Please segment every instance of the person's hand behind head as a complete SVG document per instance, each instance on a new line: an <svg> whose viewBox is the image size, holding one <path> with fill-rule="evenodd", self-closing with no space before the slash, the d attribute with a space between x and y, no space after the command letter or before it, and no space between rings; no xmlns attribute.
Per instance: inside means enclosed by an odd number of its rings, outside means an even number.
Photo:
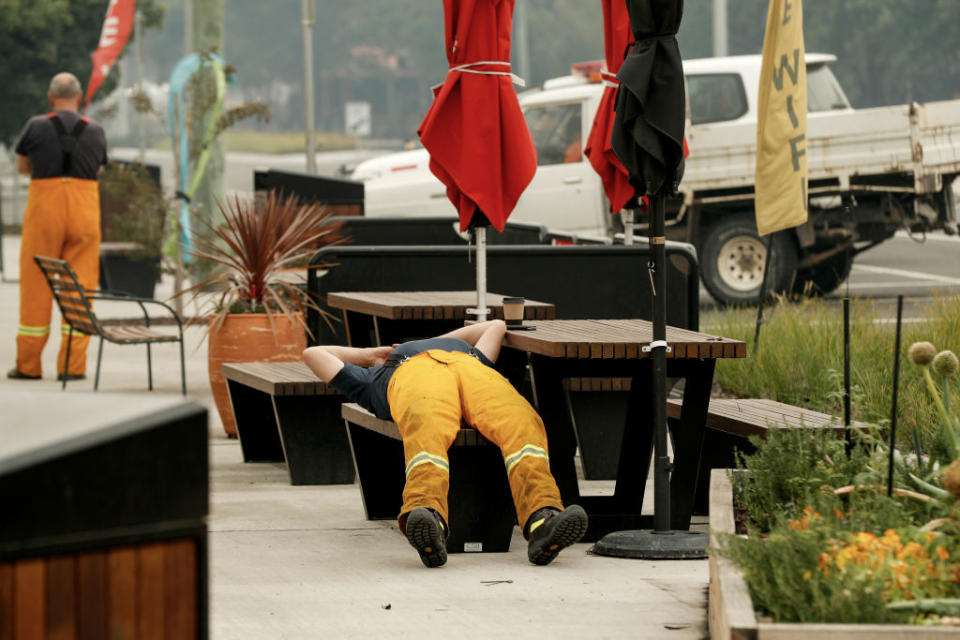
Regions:
<svg viewBox="0 0 960 640"><path fill-rule="evenodd" d="M394 344L390 346L375 347L371 348L371 354L372 362L371 366L383 365L389 356L400 344Z"/></svg>

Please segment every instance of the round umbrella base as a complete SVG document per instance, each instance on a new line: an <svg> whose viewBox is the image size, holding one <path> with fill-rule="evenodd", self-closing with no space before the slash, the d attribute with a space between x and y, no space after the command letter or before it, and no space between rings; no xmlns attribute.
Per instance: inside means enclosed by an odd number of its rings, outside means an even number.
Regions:
<svg viewBox="0 0 960 640"><path fill-rule="evenodd" d="M660 532L649 530L628 530L609 533L596 543L592 549L595 554L609 556L645 559L701 559L707 557L708 533L670 530Z"/></svg>

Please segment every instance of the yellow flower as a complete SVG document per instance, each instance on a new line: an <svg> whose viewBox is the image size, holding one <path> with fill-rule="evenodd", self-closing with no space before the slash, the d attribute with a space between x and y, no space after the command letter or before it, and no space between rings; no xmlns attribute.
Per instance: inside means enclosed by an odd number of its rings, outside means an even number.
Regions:
<svg viewBox="0 0 960 640"><path fill-rule="evenodd" d="M803 580L810 580L812 576L812 575L810 570L806 570L802 575Z"/></svg>

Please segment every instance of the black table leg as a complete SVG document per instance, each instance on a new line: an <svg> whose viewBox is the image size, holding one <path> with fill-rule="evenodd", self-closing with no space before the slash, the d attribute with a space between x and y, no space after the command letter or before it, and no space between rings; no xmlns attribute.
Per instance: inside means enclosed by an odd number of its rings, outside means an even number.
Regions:
<svg viewBox="0 0 960 640"><path fill-rule="evenodd" d="M372 316L363 313L349 312L344 310L343 313L346 332L347 344L354 347L363 348L375 346L374 327Z"/></svg>
<svg viewBox="0 0 960 640"><path fill-rule="evenodd" d="M715 359L691 360L685 363L687 373L680 422L674 433L674 466L671 478L671 527L676 530L689 530L697 487L706 421L715 366Z"/></svg>
<svg viewBox="0 0 960 640"><path fill-rule="evenodd" d="M653 428L652 403L653 383L652 360L647 359L642 361L632 380L620 454L614 498L618 509L622 512L640 514L642 507L653 447Z"/></svg>
<svg viewBox="0 0 960 640"><path fill-rule="evenodd" d="M555 359L534 354L529 358L538 402L538 409L545 425L549 446L550 466L552 474L557 483L564 504L573 504L579 501L580 495L574 459L576 447L576 439L562 384L562 372Z"/></svg>

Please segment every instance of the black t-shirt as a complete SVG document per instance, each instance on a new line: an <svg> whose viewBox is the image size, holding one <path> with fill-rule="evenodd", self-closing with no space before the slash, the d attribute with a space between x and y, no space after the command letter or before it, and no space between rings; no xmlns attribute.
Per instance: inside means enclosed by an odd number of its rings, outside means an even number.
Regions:
<svg viewBox="0 0 960 640"><path fill-rule="evenodd" d="M397 366L378 366L366 368L345 362L343 369L329 382L351 401L357 403L381 419L393 420L387 400L387 388ZM473 355L484 364L492 368L495 366L481 351L461 340L452 338L432 338L403 343L391 353L391 359L405 359L430 350L457 351Z"/></svg>
<svg viewBox="0 0 960 640"><path fill-rule="evenodd" d="M48 114L32 117L27 123L15 149L16 154L29 157L32 167L31 177L35 179L63 176L63 160L59 135ZM72 151L69 176L84 179L96 180L100 166L107 163L107 148L104 130L94 121L89 121L79 137L75 149ZM69 135L81 117L77 112L62 110L56 113Z"/></svg>

